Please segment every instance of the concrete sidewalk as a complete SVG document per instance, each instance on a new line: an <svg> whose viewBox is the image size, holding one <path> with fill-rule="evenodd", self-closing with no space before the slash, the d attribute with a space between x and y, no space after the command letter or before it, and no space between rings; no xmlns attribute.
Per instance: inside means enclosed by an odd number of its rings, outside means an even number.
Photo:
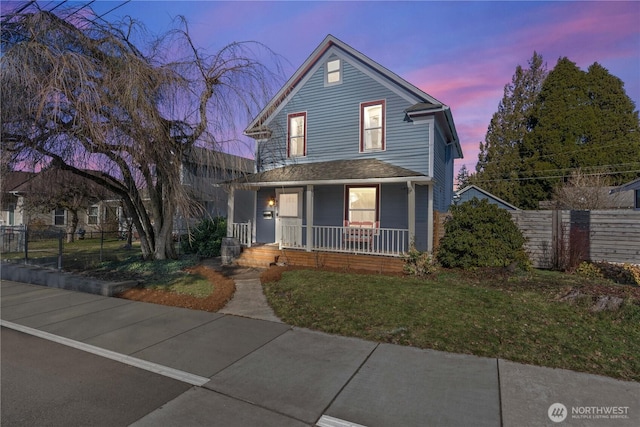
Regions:
<svg viewBox="0 0 640 427"><path fill-rule="evenodd" d="M266 426L534 426L555 425L578 426L640 426L640 383L618 381L606 377L524 365L496 359L445 353L342 337L291 327L281 322L162 306L14 282L3 281L1 285L2 326L41 336L193 384L188 391L139 420L137 426L175 425Z"/></svg>

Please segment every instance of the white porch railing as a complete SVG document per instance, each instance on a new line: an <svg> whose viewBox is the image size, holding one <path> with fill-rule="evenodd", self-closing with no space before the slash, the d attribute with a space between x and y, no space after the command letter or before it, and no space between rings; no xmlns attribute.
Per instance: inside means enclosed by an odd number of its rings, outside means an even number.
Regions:
<svg viewBox="0 0 640 427"><path fill-rule="evenodd" d="M241 245L248 247L251 247L252 235L252 224L250 220L249 222L245 223L232 223L232 237L237 238Z"/></svg>
<svg viewBox="0 0 640 427"><path fill-rule="evenodd" d="M300 249L321 251L393 256L401 256L408 251L409 243L409 234L407 229L329 226L312 226L312 242L308 246L306 240L306 232L307 226L286 225L282 228L280 248Z"/></svg>

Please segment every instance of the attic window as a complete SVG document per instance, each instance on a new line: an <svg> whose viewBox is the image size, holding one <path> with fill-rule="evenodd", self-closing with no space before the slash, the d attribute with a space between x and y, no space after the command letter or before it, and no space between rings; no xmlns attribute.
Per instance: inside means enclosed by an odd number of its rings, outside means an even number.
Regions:
<svg viewBox="0 0 640 427"><path fill-rule="evenodd" d="M341 83L342 79L341 68L341 59L336 59L326 62L326 85L332 85Z"/></svg>

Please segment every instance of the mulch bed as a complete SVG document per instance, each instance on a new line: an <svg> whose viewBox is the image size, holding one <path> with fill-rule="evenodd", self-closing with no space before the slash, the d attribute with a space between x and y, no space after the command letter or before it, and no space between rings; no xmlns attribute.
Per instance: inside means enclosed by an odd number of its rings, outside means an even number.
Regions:
<svg viewBox="0 0 640 427"><path fill-rule="evenodd" d="M235 291L235 282L221 273L211 268L200 265L187 270L191 273L197 274L207 278L214 286L214 290L212 294L205 298L199 298L188 295L184 295L162 290L157 290L141 288L131 288L117 295L117 297L131 300L186 308L211 312L215 312L224 307L233 296Z"/></svg>

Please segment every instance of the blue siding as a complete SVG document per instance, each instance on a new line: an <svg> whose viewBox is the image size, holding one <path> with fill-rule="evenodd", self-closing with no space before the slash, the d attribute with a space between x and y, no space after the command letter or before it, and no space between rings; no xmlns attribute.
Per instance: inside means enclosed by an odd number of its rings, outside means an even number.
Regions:
<svg viewBox="0 0 640 427"><path fill-rule="evenodd" d="M323 226L342 226L344 218L344 186L338 185L332 186L318 186L314 187L314 225Z"/></svg>
<svg viewBox="0 0 640 427"><path fill-rule="evenodd" d="M286 159L287 114L307 111L307 156L288 159L294 163L305 163L343 159L375 158L428 175L429 137L428 127L406 122L404 110L412 104L352 65L343 60L343 84L324 87L324 61L320 61L310 77L300 89L285 105L269 124L273 134L271 140L260 143L259 154L264 169L282 166ZM386 150L381 152L359 153L360 102L379 100L386 100Z"/></svg>
<svg viewBox="0 0 640 427"><path fill-rule="evenodd" d="M408 229L408 212L407 189L406 184L382 184L380 191L380 227L386 228Z"/></svg>
<svg viewBox="0 0 640 427"><path fill-rule="evenodd" d="M460 199L458 203L461 203L472 200L474 197L480 200L485 199L489 201L489 203L494 204L502 208L510 211L514 209L498 200L492 197L490 197L474 188L471 188L466 191L460 195Z"/></svg>
<svg viewBox="0 0 640 427"><path fill-rule="evenodd" d="M342 226L344 219L344 196L345 188L342 184L332 186L320 186L314 187L314 225L323 226ZM407 195L406 184L382 184L380 191L380 227L387 228L395 228L408 229Z"/></svg>

